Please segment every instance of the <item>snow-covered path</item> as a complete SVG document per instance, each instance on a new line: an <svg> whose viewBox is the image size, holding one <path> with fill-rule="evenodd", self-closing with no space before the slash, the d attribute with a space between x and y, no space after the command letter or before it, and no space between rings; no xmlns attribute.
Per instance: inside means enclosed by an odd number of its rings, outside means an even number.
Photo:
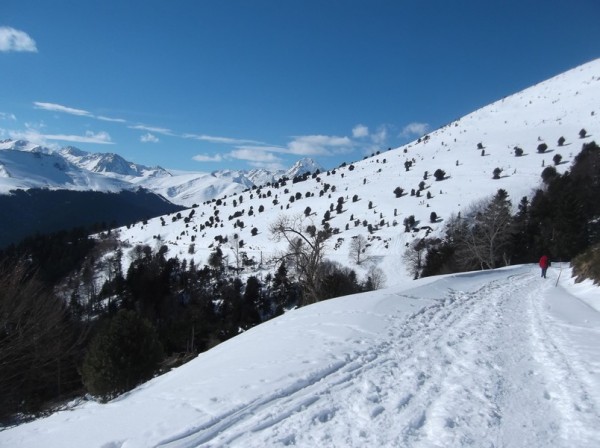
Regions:
<svg viewBox="0 0 600 448"><path fill-rule="evenodd" d="M49 446L79 446L77 440L87 440L86 446L115 447L159 446L164 447L229 446L252 447L293 446L366 447L600 447L600 313L568 292L568 280L555 288L556 277L543 280L535 267L522 267L422 280L411 284L412 288L397 288L329 301L289 313L223 345L170 374L154 380L123 399L104 406L94 404L0 433L0 446ZM130 425L121 423L129 416Z"/></svg>

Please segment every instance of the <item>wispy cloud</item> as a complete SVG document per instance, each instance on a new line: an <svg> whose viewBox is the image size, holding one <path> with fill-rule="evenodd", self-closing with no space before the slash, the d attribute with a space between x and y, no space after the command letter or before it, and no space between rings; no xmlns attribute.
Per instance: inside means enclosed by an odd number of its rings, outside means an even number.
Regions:
<svg viewBox="0 0 600 448"><path fill-rule="evenodd" d="M158 143L159 141L159 139L154 135L150 133L146 133L148 134L145 134L140 137L140 141L143 143Z"/></svg>
<svg viewBox="0 0 600 448"><path fill-rule="evenodd" d="M193 156L192 159L199 162L220 162L224 159L223 158L220 154L212 155L213 156L206 154L198 154L200 155Z"/></svg>
<svg viewBox="0 0 600 448"><path fill-rule="evenodd" d="M44 102L34 102L34 108L54 112L64 113L77 116L82 116L97 119L103 121L110 122L123 123L127 123L126 119L108 117L100 115L95 115L87 110L74 108L66 106L60 104Z"/></svg>
<svg viewBox="0 0 600 448"><path fill-rule="evenodd" d="M361 124L357 124L352 130L352 134L354 138L363 138L368 136L369 134L369 130L367 126Z"/></svg>
<svg viewBox="0 0 600 448"><path fill-rule="evenodd" d="M416 122L412 122L405 126L401 132L400 136L405 138L409 137L420 136L425 134L428 132L429 126L427 123Z"/></svg>
<svg viewBox="0 0 600 448"><path fill-rule="evenodd" d="M262 144L262 142L252 140L233 138L227 137L213 136L202 134L192 134L188 133L182 135L183 138L192 139L214 143L227 144L235 145L252 144Z"/></svg>
<svg viewBox="0 0 600 448"><path fill-rule="evenodd" d="M174 135L172 131L171 130L166 128L149 126L141 124L137 125L127 126L131 129L141 130L151 132L172 136Z"/></svg>
<svg viewBox="0 0 600 448"><path fill-rule="evenodd" d="M57 112L65 113L78 116L82 116L93 117L91 113L85 110L73 108L65 106L59 104L42 102L33 102L34 106L38 109Z"/></svg>
<svg viewBox="0 0 600 448"><path fill-rule="evenodd" d="M388 126L384 125L380 125L382 126L379 126L376 132L372 134L371 133L371 138L372 142L376 145L385 145L386 142L388 137Z"/></svg>
<svg viewBox="0 0 600 448"><path fill-rule="evenodd" d="M25 32L9 27L0 27L0 52L38 52L35 41Z"/></svg>
<svg viewBox="0 0 600 448"><path fill-rule="evenodd" d="M124 119L107 117L105 116L98 116L94 117L97 118L99 120L110 122L122 123L126 123L127 121Z"/></svg>
<svg viewBox="0 0 600 448"><path fill-rule="evenodd" d="M77 135L55 134L43 134L42 137L48 140L52 140L65 141L79 143L108 144L113 144L113 143L109 134L103 131L96 133L89 131L87 131L84 136Z"/></svg>
<svg viewBox="0 0 600 448"><path fill-rule="evenodd" d="M6 113L0 112L0 120L7 120L16 121L16 117L14 114L10 113Z"/></svg>

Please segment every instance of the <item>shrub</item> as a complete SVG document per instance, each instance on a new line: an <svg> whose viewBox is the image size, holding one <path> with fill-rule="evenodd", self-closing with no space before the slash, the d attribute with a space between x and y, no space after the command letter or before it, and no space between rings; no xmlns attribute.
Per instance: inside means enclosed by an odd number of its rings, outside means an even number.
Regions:
<svg viewBox="0 0 600 448"><path fill-rule="evenodd" d="M493 171L493 179L500 179L500 174L502 173L502 169L498 167L496 167Z"/></svg>
<svg viewBox="0 0 600 448"><path fill-rule="evenodd" d="M437 181L440 181L444 179L446 174L442 169L438 169L434 172L434 176Z"/></svg>
<svg viewBox="0 0 600 448"><path fill-rule="evenodd" d="M558 175L555 167L551 166L548 166L543 170L541 175L543 182L547 184Z"/></svg>
<svg viewBox="0 0 600 448"><path fill-rule="evenodd" d="M396 187L393 192L394 193L396 198L400 198L401 197L403 193L403 189L400 187Z"/></svg>
<svg viewBox="0 0 600 448"><path fill-rule="evenodd" d="M90 344L82 368L82 375L83 381L89 392L105 401L115 397L133 388L139 384L151 378L157 370L160 362L163 358L163 349L159 342L156 331L149 321L140 317L136 312L127 310L120 310L96 335Z"/></svg>
<svg viewBox="0 0 600 448"><path fill-rule="evenodd" d="M562 156L559 154L555 154L553 158L553 161L555 165L559 165L562 159Z"/></svg>
<svg viewBox="0 0 600 448"><path fill-rule="evenodd" d="M430 217L430 222L432 223L436 223L438 218L436 212L431 212Z"/></svg>
<svg viewBox="0 0 600 448"><path fill-rule="evenodd" d="M537 150L540 153L544 153L548 148L547 144L543 143L542 143L538 145Z"/></svg>
<svg viewBox="0 0 600 448"><path fill-rule="evenodd" d="M558 140L558 146L563 146L566 140L562 135Z"/></svg>
<svg viewBox="0 0 600 448"><path fill-rule="evenodd" d="M515 146L514 149L515 156L520 157L523 155L523 149L517 146Z"/></svg>
<svg viewBox="0 0 600 448"><path fill-rule="evenodd" d="M587 134L587 131L583 128L582 128L579 133L579 137L581 138L585 138Z"/></svg>

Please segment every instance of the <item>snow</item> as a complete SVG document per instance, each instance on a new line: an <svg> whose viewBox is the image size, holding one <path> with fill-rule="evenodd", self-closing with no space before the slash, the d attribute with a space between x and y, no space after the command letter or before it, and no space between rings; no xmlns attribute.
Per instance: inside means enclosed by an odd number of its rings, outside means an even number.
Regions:
<svg viewBox="0 0 600 448"><path fill-rule="evenodd" d="M600 293L590 281L575 284L567 264L553 263L545 280L533 265L411 281L402 257L407 245L426 236L440 236L449 216L503 187L515 205L539 185L542 165L549 166L557 152L564 157L557 170L564 173L582 146L600 135L600 59L483 108L429 134L427 139L375 155L314 179L275 188L240 193L231 183L235 172L201 178L189 173L138 178L171 198L199 204L211 184L215 194L231 194L221 206L201 204L187 223L167 217L120 229L120 239L131 244L168 245L168 255L205 264L218 236L239 235L249 256L266 261L283 248L272 241L267 227L281 214L301 216L308 205L314 214L306 220L319 225L325 210L341 196L345 198L343 213L332 212L331 226L340 229L327 246L326 257L356 269L363 278L369 266L381 267L387 278L388 289L330 300L286 313L208 351L187 364L107 404L91 402L0 433L0 446L39 447L116 447L272 446L541 447L600 447ZM46 161L54 154L14 154L12 143L0 143L0 176L2 184L20 181L24 156ZM348 258L350 240L358 233L370 237L369 260L358 267ZM66 182L65 172L40 163L32 180ZM396 198L392 192L398 185L408 192L422 181L424 171L430 172L422 196ZM411 215L429 229L403 232L402 220ZM218 211L222 226L198 228ZM244 229L227 217L243 209ZM449 176L439 183L431 175L439 167ZM335 193L319 195L326 182L336 187ZM536 147L543 140L551 149L538 155ZM491 180L495 166L503 169L502 179ZM512 151L518 144L526 153L517 159ZM371 236L361 222L365 221L377 228ZM273 267L266 264L265 269L246 273L261 276ZM106 175L89 173L99 186ZM415 165L407 172L403 162L414 159ZM555 144L561 135L568 140L562 148ZM589 136L579 139L579 129L586 128ZM429 223L432 210L442 219ZM290 202L289 197L299 192L303 198ZM481 142L485 148L485 157L476 146ZM20 147L36 152L24 142Z"/></svg>
<svg viewBox="0 0 600 448"><path fill-rule="evenodd" d="M251 448L269 446L388 447L514 447L598 447L600 440L600 312L578 297L580 289L572 283L569 269L565 267L556 286L560 268L553 265L544 280L535 264L424 279L382 290L330 300L288 312L206 352L187 364L149 382L105 405L91 402L0 433L0 446L39 447L163 447L230 446ZM597 303L599 288L593 287Z"/></svg>

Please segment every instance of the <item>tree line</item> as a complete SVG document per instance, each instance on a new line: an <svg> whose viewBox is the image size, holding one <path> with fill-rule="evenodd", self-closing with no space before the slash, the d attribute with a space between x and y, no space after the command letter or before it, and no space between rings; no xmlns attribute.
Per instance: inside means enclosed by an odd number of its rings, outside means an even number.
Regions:
<svg viewBox="0 0 600 448"><path fill-rule="evenodd" d="M166 245L153 249L147 245L133 247L126 271L121 244L108 232L99 239L90 239L82 229L31 238L0 253L0 422L6 424L43 412L62 400L88 392L102 400L111 399L153 376L189 360L197 354L291 308L320 300L373 289L373 281L359 282L354 271L323 259L322 244L332 233L309 226L296 228L295 236L306 235L301 244L292 237L289 251L278 258L275 272L259 271L242 279L228 264L219 246L215 247L204 266L169 256ZM310 242L317 238L319 251L310 255ZM309 265L304 265L303 252L310 260Z"/></svg>
<svg viewBox="0 0 600 448"><path fill-rule="evenodd" d="M600 241L600 178L600 149L594 141L583 145L582 150L575 158L571 170L559 175L553 166L546 167L541 174L542 186L536 190L531 199L524 197L520 200L515 214L508 193L501 189L492 197L473 204L464 212L451 216L446 223L445 234L442 238L426 238L417 242L410 247L405 256L409 262L416 277L480 269L487 269L514 264L536 262L543 253L555 260L570 260Z"/></svg>

